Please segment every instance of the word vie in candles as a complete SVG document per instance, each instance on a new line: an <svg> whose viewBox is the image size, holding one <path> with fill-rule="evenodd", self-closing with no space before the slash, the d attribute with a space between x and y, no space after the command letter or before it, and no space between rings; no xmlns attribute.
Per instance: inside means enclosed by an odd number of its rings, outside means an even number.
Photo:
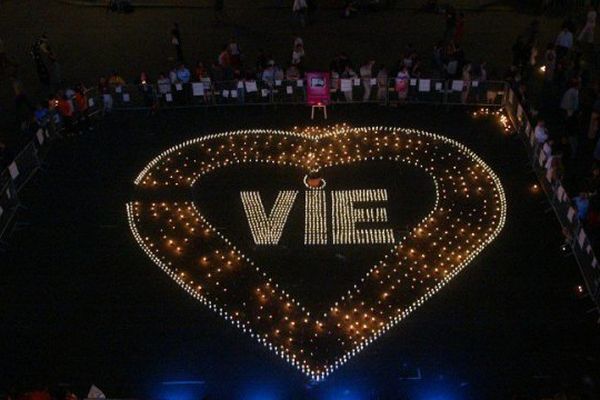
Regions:
<svg viewBox="0 0 600 400"><path fill-rule="evenodd" d="M392 228L383 228L378 225L388 222L387 210L382 205L388 201L387 189L359 189L357 190L343 190L331 191L332 235L331 242L335 245L378 244L396 243ZM256 245L278 245L289 216L298 196L298 191L279 191L269 214L266 210L260 193L256 191L241 191L240 196L252 237ZM305 224L304 245L329 245L327 217L327 196L325 191L312 189L305 192Z"/></svg>

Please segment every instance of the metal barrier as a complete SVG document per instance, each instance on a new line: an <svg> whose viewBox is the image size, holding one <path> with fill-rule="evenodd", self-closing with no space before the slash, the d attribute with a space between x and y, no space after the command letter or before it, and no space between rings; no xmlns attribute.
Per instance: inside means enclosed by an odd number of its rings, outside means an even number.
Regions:
<svg viewBox="0 0 600 400"><path fill-rule="evenodd" d="M95 90L88 91L90 102L104 111L144 109L159 107L164 109L218 106L249 105L306 104L306 83L303 79L291 80L240 80L213 82L207 78L199 82L172 84L168 81L155 84L146 83L135 85L129 84L110 88L102 94ZM403 103L488 106L502 107L507 96L507 85L504 81L452 80L420 78L412 78L404 80L397 78L388 79L368 78L342 78L332 77L331 82L331 104L364 103L397 104Z"/></svg>
<svg viewBox="0 0 600 400"><path fill-rule="evenodd" d="M0 174L0 243L5 233L8 231L16 216L19 201L16 188L11 178L7 169Z"/></svg>
<svg viewBox="0 0 600 400"><path fill-rule="evenodd" d="M558 177L555 172L552 160L551 150L549 144L539 145L535 139L534 127L530 122L529 118L512 90L509 90L505 109L514 126L525 142L531 159L532 167L562 227L575 258L577 262L587 290L599 313L600 311L600 266L588 237L582 224L579 220L577 211Z"/></svg>
<svg viewBox="0 0 600 400"><path fill-rule="evenodd" d="M50 147L50 143L62 128L60 123L54 123L54 115L51 115L50 122L43 128L39 128L35 133L33 138L17 155L4 171L0 172L0 244L8 235L16 217L20 203L18 194L25 186L42 166L42 161L46 156Z"/></svg>

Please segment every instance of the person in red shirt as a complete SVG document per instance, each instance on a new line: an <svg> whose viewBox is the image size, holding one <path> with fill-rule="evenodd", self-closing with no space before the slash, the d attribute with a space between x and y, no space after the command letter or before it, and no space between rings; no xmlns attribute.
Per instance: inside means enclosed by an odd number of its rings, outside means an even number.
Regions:
<svg viewBox="0 0 600 400"><path fill-rule="evenodd" d="M72 104L61 90L60 90L55 98L55 106L61 117L64 125L65 130L68 132L72 132L73 125L74 109Z"/></svg>

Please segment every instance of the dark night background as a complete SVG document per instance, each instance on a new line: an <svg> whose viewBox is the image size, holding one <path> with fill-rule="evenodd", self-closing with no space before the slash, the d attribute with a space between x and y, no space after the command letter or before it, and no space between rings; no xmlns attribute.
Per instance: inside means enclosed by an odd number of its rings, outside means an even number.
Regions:
<svg viewBox="0 0 600 400"><path fill-rule="evenodd" d="M3 261L0 283L0 386L66 383L83 393L94 382L110 397L193 398L188 393L175 391L160 382L176 380L204 381L204 385L194 386L194 399L209 393L214 398L285 399L298 398L351 399L367 398L461 399L507 399L511 393L524 393L543 387L550 393L567 386L582 387L590 371L599 371L598 356L600 352L588 301L576 298L575 287L581 283L575 259L562 256L560 227L541 195L529 191L536 179L528 170L525 148L518 137L504 135L495 119L474 119L469 110L411 106L398 109L364 106L333 107L328 124L346 122L353 125L388 125L423 129L459 140L480 155L500 177L508 198L508 219L502 234L441 292L403 322L318 385L311 384L300 373L186 295L144 255L131 236L125 216L125 203L133 198L133 179L147 162L163 150L186 139L210 133L243 128L288 128L310 124L306 107L294 107L175 111L148 118L143 114L118 114L101 122L95 132L55 143L44 168L22 194L26 208ZM422 380L408 380L419 370Z"/></svg>

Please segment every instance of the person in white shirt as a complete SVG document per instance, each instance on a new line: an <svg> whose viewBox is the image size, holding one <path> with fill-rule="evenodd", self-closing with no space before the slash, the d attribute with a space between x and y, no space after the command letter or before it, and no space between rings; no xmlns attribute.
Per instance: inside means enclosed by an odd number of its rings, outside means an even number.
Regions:
<svg viewBox="0 0 600 400"><path fill-rule="evenodd" d="M586 19L586 23L580 33L578 37L578 41L584 41L590 44L594 44L594 32L596 23L597 13L596 9L590 4L587 14Z"/></svg>
<svg viewBox="0 0 600 400"><path fill-rule="evenodd" d="M570 89L566 90L561 100L560 108L565 111L567 118L572 116L579 107L579 86L578 82L572 82Z"/></svg>
<svg viewBox="0 0 600 400"><path fill-rule="evenodd" d="M161 73L158 78L157 83L158 90L161 95L172 92L171 91L171 80L162 73Z"/></svg>
<svg viewBox="0 0 600 400"><path fill-rule="evenodd" d="M295 47L292 53L292 55L291 64L300 67L302 63L303 59L305 55L305 52L302 44L298 43Z"/></svg>
<svg viewBox="0 0 600 400"><path fill-rule="evenodd" d="M389 86L388 78L388 74L387 70L385 66L381 65L377 74L377 97L378 101L383 102L386 100L388 93L388 84Z"/></svg>
<svg viewBox="0 0 600 400"><path fill-rule="evenodd" d="M545 126L545 122L543 119L539 119L536 125L534 132L535 139L538 144L540 145L545 143L548 139L549 138L547 130Z"/></svg>
<svg viewBox="0 0 600 400"><path fill-rule="evenodd" d="M359 71L362 84L364 89L363 100L365 102L370 100L371 92L371 80L373 73L373 68L375 64L375 60L371 60L362 66L361 66Z"/></svg>
<svg viewBox="0 0 600 400"><path fill-rule="evenodd" d="M561 59L566 56L569 51L573 45L573 34L569 30L567 26L564 26L561 31L558 35L555 42L556 46L556 50L558 58Z"/></svg>

